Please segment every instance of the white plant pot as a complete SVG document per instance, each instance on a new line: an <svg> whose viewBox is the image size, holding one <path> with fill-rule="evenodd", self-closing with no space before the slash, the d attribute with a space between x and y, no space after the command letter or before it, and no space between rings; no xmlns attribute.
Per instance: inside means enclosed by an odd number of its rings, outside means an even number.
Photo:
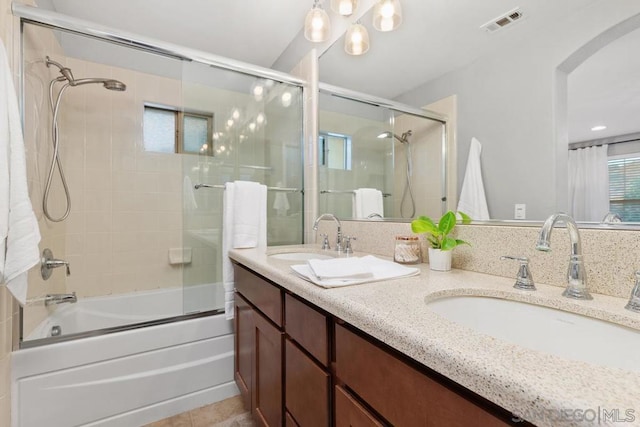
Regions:
<svg viewBox="0 0 640 427"><path fill-rule="evenodd" d="M452 250L444 251L428 247L429 261L429 265L431 270L440 271L451 271L452 254Z"/></svg>

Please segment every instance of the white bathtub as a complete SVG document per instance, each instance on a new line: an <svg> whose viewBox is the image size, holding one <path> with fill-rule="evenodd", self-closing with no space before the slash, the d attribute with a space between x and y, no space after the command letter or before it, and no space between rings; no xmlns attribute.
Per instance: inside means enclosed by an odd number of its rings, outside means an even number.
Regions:
<svg viewBox="0 0 640 427"><path fill-rule="evenodd" d="M223 315L214 315L40 346L18 350L12 354L12 427L125 426L138 426L239 394L233 379L233 345L232 322L225 319ZM63 307L38 327L28 338L42 338L50 335L51 326L60 324L64 335L85 330L91 330L165 317L169 313L166 306L157 312L149 301L173 303L176 309L175 314L182 314L182 290L173 293L164 291L124 296L87 299Z"/></svg>

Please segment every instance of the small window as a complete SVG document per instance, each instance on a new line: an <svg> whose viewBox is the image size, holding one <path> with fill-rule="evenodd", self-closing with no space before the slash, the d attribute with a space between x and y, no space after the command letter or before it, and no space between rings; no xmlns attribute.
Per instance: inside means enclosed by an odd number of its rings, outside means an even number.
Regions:
<svg viewBox="0 0 640 427"><path fill-rule="evenodd" d="M319 140L319 152L320 165L332 169L351 170L351 138L347 136L333 133L320 133Z"/></svg>
<svg viewBox="0 0 640 427"><path fill-rule="evenodd" d="M609 173L610 205L610 211L617 214L626 222L636 222L640 221L640 153L630 154L630 155L610 157L608 161Z"/></svg>
<svg viewBox="0 0 640 427"><path fill-rule="evenodd" d="M212 139L213 129L213 114L200 112L182 111L169 107L150 105L144 105L144 146L146 151L169 153L185 153L213 155Z"/></svg>

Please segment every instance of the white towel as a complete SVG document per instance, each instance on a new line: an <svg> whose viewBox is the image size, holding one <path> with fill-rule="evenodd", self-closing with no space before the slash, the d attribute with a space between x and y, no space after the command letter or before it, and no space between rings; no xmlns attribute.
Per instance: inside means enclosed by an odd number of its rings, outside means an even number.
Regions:
<svg viewBox="0 0 640 427"><path fill-rule="evenodd" d="M465 174L457 210L469 215L474 220L489 220L490 218L485 193L482 176L481 163L481 144L476 138L472 138Z"/></svg>
<svg viewBox="0 0 640 427"><path fill-rule="evenodd" d="M420 274L420 269L408 267L370 255L359 258L361 263L371 270L373 276L368 278L352 279L343 279L339 278L327 279L322 280L316 277L308 264L292 265L291 268L300 277L324 288L332 288L373 282L415 276Z"/></svg>
<svg viewBox="0 0 640 427"><path fill-rule="evenodd" d="M27 270L40 262L38 246L40 235L37 221L28 194L25 151L17 100L4 46L0 41L0 93L4 95L0 97L0 283L5 283L13 295L23 306L26 302L27 288Z"/></svg>
<svg viewBox="0 0 640 427"><path fill-rule="evenodd" d="M373 188L359 188L354 191L354 194L352 208L352 213L354 218L366 218L370 215L375 213L383 217L383 196L381 191Z"/></svg>
<svg viewBox="0 0 640 427"><path fill-rule="evenodd" d="M232 248L266 247L267 240L266 235L266 210L267 190L266 186L253 182L237 181L233 183L226 183L223 199L223 240L222 244L223 258L223 283L225 294L225 313L228 320L234 317L233 301L235 285L234 280L233 266L228 256L228 251Z"/></svg>
<svg viewBox="0 0 640 427"><path fill-rule="evenodd" d="M183 181L183 207L185 211L189 212L198 208L197 203L195 199L194 188L192 181L188 175L185 175Z"/></svg>
<svg viewBox="0 0 640 427"><path fill-rule="evenodd" d="M364 279L374 277L371 269L357 257L351 257L349 258L339 258L322 260L316 259L308 260L308 265L316 277L321 280L332 279Z"/></svg>

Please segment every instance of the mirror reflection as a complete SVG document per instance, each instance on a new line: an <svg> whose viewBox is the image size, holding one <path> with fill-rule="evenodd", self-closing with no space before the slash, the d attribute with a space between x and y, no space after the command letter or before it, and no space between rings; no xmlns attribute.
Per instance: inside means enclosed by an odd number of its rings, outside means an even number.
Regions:
<svg viewBox="0 0 640 427"><path fill-rule="evenodd" d="M416 22L410 19L409 8L424 8L407 1L405 20L399 31L384 34L384 38L372 31L371 48L365 57L352 58L345 54L339 44L335 44L320 57L320 77L329 83L388 97L415 107L421 107L450 96L457 97L457 152L457 174L456 195L460 194L471 142L474 137L482 145L481 166L490 219L499 220L542 220L555 211L573 212L578 219L600 222L609 211L618 212L623 221L637 221L628 210L617 210L618 205L629 205L635 196L635 184L630 180L624 183L627 193L622 201L610 177L609 194L602 198L596 213L583 216L575 203L593 203L576 201L570 182L586 188L587 195L594 195L593 186L586 183L584 177L597 174L590 166L582 176L571 174L569 143L598 140L594 145L609 144L607 161L619 161L614 152L624 151L633 158L638 151L611 144L611 140L637 140L628 135L638 133L638 96L637 61L631 53L635 50L634 30L640 27L640 3L632 1L609 2L594 0L556 2L523 0L518 6L523 18L497 31L483 30L480 26L514 7L501 1L489 2L480 9L465 10L463 23L443 18L464 5L449 5L428 15L441 17L437 22L429 22L429 37L417 37ZM427 46L416 46L415 40L434 40ZM590 130L605 125L611 134ZM596 185L603 185L605 172L603 178L596 178ZM414 172L423 166L414 162ZM338 73L348 65L349 73ZM416 81L418 71L423 80Z"/></svg>
<svg viewBox="0 0 640 427"><path fill-rule="evenodd" d="M392 218L397 219L409 219L419 215L441 216L444 204L445 170L443 164L444 125L436 120L353 99L336 96L327 92L321 92L319 104L319 211L332 213L340 218L375 220Z"/></svg>

